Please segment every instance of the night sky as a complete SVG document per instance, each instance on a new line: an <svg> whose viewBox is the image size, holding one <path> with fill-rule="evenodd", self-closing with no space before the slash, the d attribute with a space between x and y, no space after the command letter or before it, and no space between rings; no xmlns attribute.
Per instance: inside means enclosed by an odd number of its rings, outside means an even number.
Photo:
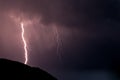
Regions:
<svg viewBox="0 0 120 80"><path fill-rule="evenodd" d="M120 0L0 0L0 57L21 62L24 63L24 54L23 45L21 37L20 21L24 21L26 23L25 28L25 35L28 47L28 51L29 57L28 65L38 67L43 69L47 71L55 76L61 80L86 80L88 79L84 76L89 74L89 80L92 79L98 80L99 76L101 79L99 80L110 80L106 78L107 72L103 72L106 70L111 69L112 66L116 65L120 65ZM91 72L83 72L89 69ZM97 74L95 79L94 74ZM57 34L56 32L57 29Z"/></svg>

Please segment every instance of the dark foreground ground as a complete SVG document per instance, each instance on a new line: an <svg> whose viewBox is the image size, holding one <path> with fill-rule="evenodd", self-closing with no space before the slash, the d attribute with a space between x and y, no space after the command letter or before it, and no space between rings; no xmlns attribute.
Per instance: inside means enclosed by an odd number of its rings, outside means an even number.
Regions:
<svg viewBox="0 0 120 80"><path fill-rule="evenodd" d="M4 59L0 59L0 80L57 80L57 79L53 77L53 76L46 72L38 68L31 67L18 62L8 60Z"/></svg>

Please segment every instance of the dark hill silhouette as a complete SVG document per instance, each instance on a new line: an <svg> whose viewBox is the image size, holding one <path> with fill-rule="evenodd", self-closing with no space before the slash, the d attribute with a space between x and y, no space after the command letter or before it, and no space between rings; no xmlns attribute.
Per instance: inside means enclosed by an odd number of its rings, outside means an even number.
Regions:
<svg viewBox="0 0 120 80"><path fill-rule="evenodd" d="M58 80L52 76L48 73L38 68L28 66L24 64L18 62L5 59L0 59L0 80Z"/></svg>

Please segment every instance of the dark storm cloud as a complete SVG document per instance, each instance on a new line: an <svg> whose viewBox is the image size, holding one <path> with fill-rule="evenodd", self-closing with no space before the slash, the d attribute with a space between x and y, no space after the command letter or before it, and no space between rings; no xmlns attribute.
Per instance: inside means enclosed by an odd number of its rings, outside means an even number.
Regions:
<svg viewBox="0 0 120 80"><path fill-rule="evenodd" d="M63 54L67 56L64 57L65 66L66 64L67 70L68 68L75 69L81 69L79 68L84 69L90 68L99 69L108 69L106 68L110 69L114 66L115 68L115 65L119 65L120 58L119 60L120 54L119 55L120 51L119 49L120 47L120 42L118 41L116 41L111 38L106 36L106 38L104 35L104 38L100 37L94 38L90 38L92 39L87 38L86 43L85 41L84 46L81 47L79 43L78 45L69 47L69 49L66 49L65 53L68 53L69 55L68 57L67 54ZM90 41L87 41L88 40Z"/></svg>
<svg viewBox="0 0 120 80"><path fill-rule="evenodd" d="M92 24L95 24L106 21L107 19L110 20L115 20L119 21L120 15L119 16L120 11L119 10L120 6L119 5L119 1L117 0L108 0L110 1L104 0L0 0L0 8L5 11L6 10L12 9L15 10L20 10L22 12L29 14L30 16L39 15L41 18L42 16L42 21L47 24L52 23L54 23L59 24L64 26L81 27L87 27Z"/></svg>

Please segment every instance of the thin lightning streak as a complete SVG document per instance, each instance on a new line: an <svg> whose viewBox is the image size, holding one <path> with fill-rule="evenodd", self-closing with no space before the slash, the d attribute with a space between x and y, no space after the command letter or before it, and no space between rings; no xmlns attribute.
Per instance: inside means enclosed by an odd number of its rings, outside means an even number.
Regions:
<svg viewBox="0 0 120 80"><path fill-rule="evenodd" d="M61 62L62 60L62 55L58 52L60 52L60 49L62 45L62 42L60 38L59 32L56 26L54 26L54 33L56 38L57 46L57 54Z"/></svg>
<svg viewBox="0 0 120 80"><path fill-rule="evenodd" d="M24 46L25 56L25 60L24 64L27 64L28 60L28 56L27 45L24 34L25 34L24 25L22 22L21 25L22 33L21 34Z"/></svg>

